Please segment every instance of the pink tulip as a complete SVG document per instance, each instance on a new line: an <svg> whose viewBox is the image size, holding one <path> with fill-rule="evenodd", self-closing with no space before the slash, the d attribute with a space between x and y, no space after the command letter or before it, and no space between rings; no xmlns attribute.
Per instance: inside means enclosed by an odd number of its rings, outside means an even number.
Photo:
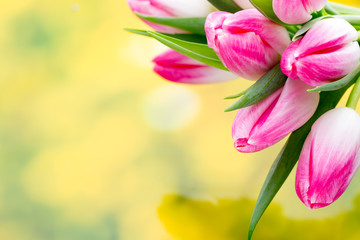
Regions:
<svg viewBox="0 0 360 240"><path fill-rule="evenodd" d="M312 19L312 13L319 11L325 6L327 0L290 0L292 1L286 0L273 0L273 7L274 11L279 19L285 23L290 24L301 24L306 22Z"/></svg>
<svg viewBox="0 0 360 240"><path fill-rule="evenodd" d="M234 145L237 150L241 152L256 152L266 148L276 143L293 131L297 129L307 122L314 113L317 107L319 100L319 94L307 92L310 86L297 79L291 79L289 78L284 87L278 90L262 101L256 104L239 110L233 123L232 132L233 138L235 142Z"/></svg>
<svg viewBox="0 0 360 240"><path fill-rule="evenodd" d="M251 9L255 7L250 3L250 1L248 0L233 0L240 8L245 9Z"/></svg>
<svg viewBox="0 0 360 240"><path fill-rule="evenodd" d="M339 198L346 189L360 165L360 116L352 108L341 107L327 112L315 122L304 144L300 157L297 169L296 178L296 192L302 202L310 209L314 209L324 207L332 203Z"/></svg>
<svg viewBox="0 0 360 240"><path fill-rule="evenodd" d="M232 73L209 66L195 60L173 50L169 50L156 57L153 61L155 63L154 70L155 72L164 78L171 81L181 83L198 84L222 82L235 79L239 77Z"/></svg>
<svg viewBox="0 0 360 240"><path fill-rule="evenodd" d="M211 11L211 5L205 0L127 0L128 3L133 12L137 12L141 14L158 17L206 17ZM184 31L175 28L152 23L144 20L149 26L153 27L156 31L168 33L184 33Z"/></svg>
<svg viewBox="0 0 360 240"><path fill-rule="evenodd" d="M350 25L346 20L332 18L330 19L325 19L316 23L304 36L291 43L284 53L281 60L281 68L284 74L292 78L298 78L310 85L315 86L319 86L334 81L338 80L353 71L359 63L360 55L360 50L359 45L356 40L358 39L358 34L355 28Z"/></svg>
<svg viewBox="0 0 360 240"><path fill-rule="evenodd" d="M247 9L233 14L225 12L215 12L208 15L205 25L205 29L209 47L213 49L229 70L238 75L244 78L252 80L256 80L263 75L279 62L280 56L289 44L290 42L289 34L285 28L273 22L265 17L256 9Z"/></svg>

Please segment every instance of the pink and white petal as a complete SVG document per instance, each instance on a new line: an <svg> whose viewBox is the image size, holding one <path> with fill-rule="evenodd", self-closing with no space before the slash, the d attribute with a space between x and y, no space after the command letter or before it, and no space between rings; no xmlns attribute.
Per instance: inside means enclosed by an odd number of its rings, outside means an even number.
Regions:
<svg viewBox="0 0 360 240"><path fill-rule="evenodd" d="M277 52L268 45L263 43L262 39L259 36L252 32L244 32L246 33L232 34L226 34L218 35L218 40L219 56L222 61L230 71L246 79L253 80L257 80L279 62L280 57Z"/></svg>
<svg viewBox="0 0 360 240"><path fill-rule="evenodd" d="M192 67L188 66L181 68L182 67L154 65L154 71L161 76L166 79L174 82L190 84L207 84L214 83L223 82L235 79L239 77L229 72L211 67L207 66L194 66Z"/></svg>
<svg viewBox="0 0 360 240"><path fill-rule="evenodd" d="M289 46L282 55L280 64L282 72L287 76L291 78L296 79L298 78L298 72L296 66L297 59L299 54L298 53L298 47L301 42L302 38L299 38L299 39L293 42L291 42Z"/></svg>
<svg viewBox="0 0 360 240"><path fill-rule="evenodd" d="M297 194L299 198L307 207L311 209L311 204L309 198L307 194L309 188L310 171L311 166L310 163L311 159L312 145L313 134L311 131L306 139L301 151L301 153L298 164L297 169L295 183L295 189Z"/></svg>
<svg viewBox="0 0 360 240"><path fill-rule="evenodd" d="M250 2L249 0L234 0L234 1L240 8L245 9L253 9L254 7Z"/></svg>
<svg viewBox="0 0 360 240"><path fill-rule="evenodd" d="M218 69L204 64L195 60L175 51L170 49L156 57L153 61L155 64L154 71L161 76L166 79L174 82L194 84L200 84L222 82L238 78L238 76L230 72Z"/></svg>
<svg viewBox="0 0 360 240"><path fill-rule="evenodd" d="M326 113L315 122L302 150L299 161L296 179L296 190L300 198L311 209L327 206L333 202L344 192L360 165L360 156L359 152L360 146L360 117L353 109L342 107L330 111Z"/></svg>
<svg viewBox="0 0 360 240"><path fill-rule="evenodd" d="M175 17L172 13L167 11L166 9L160 8L158 6L154 5L149 1L142 1L128 0L128 3L132 11L140 13L145 15L161 17ZM186 31L171 27L153 23L142 19L140 18L141 20L151 27L157 31L167 33L173 34L176 33L186 33Z"/></svg>
<svg viewBox="0 0 360 240"><path fill-rule="evenodd" d="M219 12L214 12L209 14L206 20L205 25L205 29L207 40L208 46L213 49L216 53L220 53L217 45L217 37L219 30L221 33L222 29L223 23L227 17L231 16L232 14L231 13L218 11Z"/></svg>
<svg viewBox="0 0 360 240"><path fill-rule="evenodd" d="M250 133L249 142L256 144L270 143L272 145L279 141L290 133L298 129L309 120L314 113L319 103L319 94L315 92L311 93L306 91L312 87L297 79L289 79L286 82L282 92L276 104L271 111L261 116Z"/></svg>
<svg viewBox="0 0 360 240"><path fill-rule="evenodd" d="M144 1L136 0L127 0L128 5L129 5L132 10L132 11L140 13L145 15L161 17L173 17L176 16L162 7L155 4L148 0Z"/></svg>
<svg viewBox="0 0 360 240"><path fill-rule="evenodd" d="M171 12L174 16L179 17L205 17L211 12L212 8L211 4L206 0L150 0L152 3L162 7L161 8L165 9L169 12Z"/></svg>
<svg viewBox="0 0 360 240"><path fill-rule="evenodd" d="M253 32L260 36L262 40L268 44L274 49L276 50L278 54L282 54L287 47L291 41L288 33L286 29L282 26L271 21L261 14L258 10L254 9L250 9L246 10L240 11L234 14L229 17L224 21L223 26L224 31L234 34L248 32Z"/></svg>
<svg viewBox="0 0 360 240"><path fill-rule="evenodd" d="M269 146L268 144L261 144L255 145L248 142L249 136L250 138L250 133L254 126L257 122L260 117L276 102L280 95L283 88L281 88L262 101L251 106L244 108L238 110L237 114L233 123L232 130L232 135L234 140L234 144L236 149L241 152L255 152L263 149Z"/></svg>
<svg viewBox="0 0 360 240"><path fill-rule="evenodd" d="M299 59L295 64L298 72L297 74L300 79L310 85L315 86L320 86L327 83L338 80L351 72L358 66L360 57L360 50L359 46L357 42L352 42L346 46L336 51L323 54L316 54L307 56Z"/></svg>
<svg viewBox="0 0 360 240"><path fill-rule="evenodd" d="M307 9L309 13L313 13L314 12L319 11L326 5L327 1L328 0L306 0L308 1L303 1L305 6L305 9Z"/></svg>
<svg viewBox="0 0 360 240"><path fill-rule="evenodd" d="M357 40L358 36L356 29L352 26L345 20L341 19L329 18L331 19L325 19L318 22L306 33L298 49L300 57L302 56L311 54L323 51L330 51L337 47L342 47L343 45Z"/></svg>
<svg viewBox="0 0 360 240"><path fill-rule="evenodd" d="M273 8L275 13L279 19L285 23L290 24L300 24L304 23L308 21L312 18L311 13L304 5L302 0L291 0L293 1L285 0L273 0Z"/></svg>

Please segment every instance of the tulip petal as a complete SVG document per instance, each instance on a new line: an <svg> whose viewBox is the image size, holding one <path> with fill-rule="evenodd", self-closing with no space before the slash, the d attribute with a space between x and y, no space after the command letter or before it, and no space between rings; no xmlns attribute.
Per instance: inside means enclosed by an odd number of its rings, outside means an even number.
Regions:
<svg viewBox="0 0 360 240"><path fill-rule="evenodd" d="M308 21L312 18L311 13L305 7L302 2L304 1L300 0L294 0L290 1L286 0L273 0L273 8L275 13L280 20L288 24L301 24Z"/></svg>
<svg viewBox="0 0 360 240"><path fill-rule="evenodd" d="M279 62L281 53L285 50L287 46L290 42L290 38L285 28L271 21L264 16L256 9L247 9L233 14L222 12L215 12L208 15L205 25L205 30L208 41L208 46L213 49L224 64L230 71L246 79L253 80L257 80Z"/></svg>
<svg viewBox="0 0 360 240"><path fill-rule="evenodd" d="M358 66L359 62L360 54L360 50L359 46L357 42L352 42L352 43L336 51L324 54L319 54L309 55L303 58L299 59L296 63L296 68L298 72L298 77L308 84L314 86L319 86L339 79L351 72Z"/></svg>
<svg viewBox="0 0 360 240"><path fill-rule="evenodd" d="M320 86L340 79L354 70L358 64L360 57L360 48L357 42L358 34L355 28L346 21L342 19L333 19L325 19L315 23L305 35L289 45L282 56L281 63L281 68L284 74L292 78L299 78L306 83L315 86Z"/></svg>
<svg viewBox="0 0 360 240"><path fill-rule="evenodd" d="M140 13L146 15L160 17L174 17L174 14L173 14L165 9L160 8L155 5L153 5L150 1L146 0L147 1L133 0L129 0L127 1L132 11ZM171 27L153 23L142 19L141 20L151 27L157 31L161 32L174 34L175 33L185 33L185 31Z"/></svg>
<svg viewBox="0 0 360 240"><path fill-rule="evenodd" d="M244 32L253 32L260 36L260 38L274 49L275 49L278 54L282 54L287 47L291 41L288 33L286 29L280 25L273 22L262 15L258 10L254 9L249 9L245 11L240 11L232 15L225 20L223 24L223 30L234 34Z"/></svg>
<svg viewBox="0 0 360 240"><path fill-rule="evenodd" d="M211 11L212 6L211 5L208 1L204 0L150 0L150 2L171 13L178 17L206 17Z"/></svg>
<svg viewBox="0 0 360 240"><path fill-rule="evenodd" d="M327 1L328 0L306 0L308 1L303 1L305 4L305 8L311 13L318 11L319 11L326 5Z"/></svg>
<svg viewBox="0 0 360 240"><path fill-rule="evenodd" d="M271 143L267 143L259 145L253 145L247 141L250 137L250 133L254 126L258 121L258 120L277 100L281 94L282 88L281 88L268 97L262 101L254 105L244 108L240 109L237 114L233 123L232 130L232 135L235 142L234 144L236 149L241 152L254 152L259 151L271 145Z"/></svg>
<svg viewBox="0 0 360 240"><path fill-rule="evenodd" d="M248 0L233 0L237 5L243 9L251 9L255 7L250 3L250 1Z"/></svg>
<svg viewBox="0 0 360 240"><path fill-rule="evenodd" d="M211 11L211 5L205 0L196 0L198 1L190 0L127 0L128 3L132 11L142 14L150 16L161 17L204 17L208 15ZM157 31L161 32L174 34L175 33L186 33L186 31L171 27L153 23L142 19L146 23Z"/></svg>
<svg viewBox="0 0 360 240"><path fill-rule="evenodd" d="M252 80L256 80L266 73L270 69L278 63L280 59L280 57L269 45L263 44L262 40L259 36L252 32L244 32L246 33L232 34L224 34L218 36L218 47L221 49L219 57L228 69L246 79Z"/></svg>
<svg viewBox="0 0 360 240"><path fill-rule="evenodd" d="M219 12L214 12L208 15L205 25L205 30L207 38L208 46L213 49L216 53L220 53L217 45L217 33L218 29L222 29L223 23L227 17L231 16L231 13L224 12L218 11Z"/></svg>
<svg viewBox="0 0 360 240"><path fill-rule="evenodd" d="M290 0L292 1L284 0L273 0L273 9L278 18L285 23L290 24L300 24L304 23L308 21L312 18L311 14L322 9L326 5L327 0Z"/></svg>
<svg viewBox="0 0 360 240"><path fill-rule="evenodd" d="M320 208L328 205L338 199L345 190L358 169L360 165L360 116L352 109L343 107L329 111L319 118L314 124L309 135L306 140L300 156L296 176L296 191L300 199L308 208L313 209Z"/></svg>
<svg viewBox="0 0 360 240"><path fill-rule="evenodd" d="M156 57L153 61L155 63L154 70L155 72L164 78L171 81L181 83L196 84L200 84L222 82L235 79L239 76L229 72L212 67L211 67L186 56L173 50L169 50Z"/></svg>
<svg viewBox="0 0 360 240"><path fill-rule="evenodd" d="M294 79L298 78L298 72L295 64L297 59L298 54L298 50L299 45L301 42L302 38L299 38L299 39L295 41L290 43L290 44L283 54L281 60L281 64L280 64L282 72L289 77Z"/></svg>
<svg viewBox="0 0 360 240"><path fill-rule="evenodd" d="M253 144L264 143L270 143L274 144L286 136L300 127L308 121L315 112L319 102L319 94L315 92L311 93L306 90L312 87L297 79L288 79L278 100L268 116L263 115L258 121L252 130L249 139Z"/></svg>
<svg viewBox="0 0 360 240"><path fill-rule="evenodd" d="M298 48L298 54L300 57L306 55L312 54L320 52L327 52L334 48L342 46L357 40L358 34L355 28L350 25L346 20L340 19L330 18L332 19L325 19L318 22L307 32L301 41L301 43Z"/></svg>

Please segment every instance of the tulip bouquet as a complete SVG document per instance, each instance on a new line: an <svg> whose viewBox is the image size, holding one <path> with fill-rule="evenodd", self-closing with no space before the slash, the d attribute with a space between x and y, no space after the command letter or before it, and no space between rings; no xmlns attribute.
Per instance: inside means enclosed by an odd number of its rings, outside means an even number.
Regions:
<svg viewBox="0 0 360 240"><path fill-rule="evenodd" d="M238 110L232 128L235 149L245 153L259 151L273 145L290 134L288 140L272 166L257 201L250 224L249 235L250 239L257 223L297 162L295 189L300 199L308 208L313 209L324 207L332 203L342 195L360 166L360 116L355 110L360 94L360 50L359 45L360 9L323 0L186 0L127 0L130 7L139 17L156 31L126 29L131 32L154 38L171 48L154 59L154 71L166 79L174 82L192 84L202 84L226 81L238 78L253 80L254 84L248 89L225 99L237 99L226 111ZM346 90L353 87L345 107L335 108Z"/></svg>

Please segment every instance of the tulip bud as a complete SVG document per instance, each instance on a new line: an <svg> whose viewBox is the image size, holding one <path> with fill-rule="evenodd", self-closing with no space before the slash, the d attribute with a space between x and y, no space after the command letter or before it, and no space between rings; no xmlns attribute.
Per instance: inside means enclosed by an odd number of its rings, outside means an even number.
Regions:
<svg viewBox="0 0 360 240"><path fill-rule="evenodd" d="M128 3L132 11L140 13L146 15L157 17L206 17L211 11L211 5L205 0L127 0ZM175 28L152 23L147 21L143 21L146 23L157 31L161 32L170 33L184 33L184 31Z"/></svg>
<svg viewBox="0 0 360 240"><path fill-rule="evenodd" d="M171 81L180 83L199 84L221 82L236 79L238 76L229 72L209 66L195 60L175 51L171 49L156 57L153 61L155 63L154 70L155 72L164 78Z"/></svg>
<svg viewBox="0 0 360 240"><path fill-rule="evenodd" d="M281 68L284 74L292 78L299 78L306 83L313 86L319 86L334 81L338 80L353 71L359 63L360 55L360 48L357 42L358 34L355 28L350 25L346 20L332 18L322 20L318 22L302 37L291 43L284 53L281 60Z"/></svg>
<svg viewBox="0 0 360 240"><path fill-rule="evenodd" d="M205 29L209 47L214 50L227 68L232 72L244 78L252 80L257 80L279 62L280 56L286 48L290 42L290 38L286 29L263 16L257 9L248 9L233 14L225 12L215 12L208 15L205 25Z"/></svg>
<svg viewBox="0 0 360 240"><path fill-rule="evenodd" d="M306 0L308 1L300 0L273 0L273 9L278 18L285 23L290 24L301 24L306 22L312 19L312 13L319 11L325 6L327 0Z"/></svg>
<svg viewBox="0 0 360 240"><path fill-rule="evenodd" d="M360 117L355 110L346 107L342 107L329 111L319 118L314 124L305 142L301 152L297 169L295 186L297 194L302 202L310 209L314 209L324 207L332 203L339 198L346 189L360 165Z"/></svg>
<svg viewBox="0 0 360 240"><path fill-rule="evenodd" d="M255 7L250 3L250 1L248 0L233 0L240 8L245 9L251 9Z"/></svg>
<svg viewBox="0 0 360 240"><path fill-rule="evenodd" d="M233 138L235 142L234 145L237 150L241 152L256 152L266 148L276 143L293 131L297 129L307 122L314 113L319 103L319 94L307 92L308 85L297 79L288 79L283 87L262 101L256 104L239 110L233 123L232 132Z"/></svg>

